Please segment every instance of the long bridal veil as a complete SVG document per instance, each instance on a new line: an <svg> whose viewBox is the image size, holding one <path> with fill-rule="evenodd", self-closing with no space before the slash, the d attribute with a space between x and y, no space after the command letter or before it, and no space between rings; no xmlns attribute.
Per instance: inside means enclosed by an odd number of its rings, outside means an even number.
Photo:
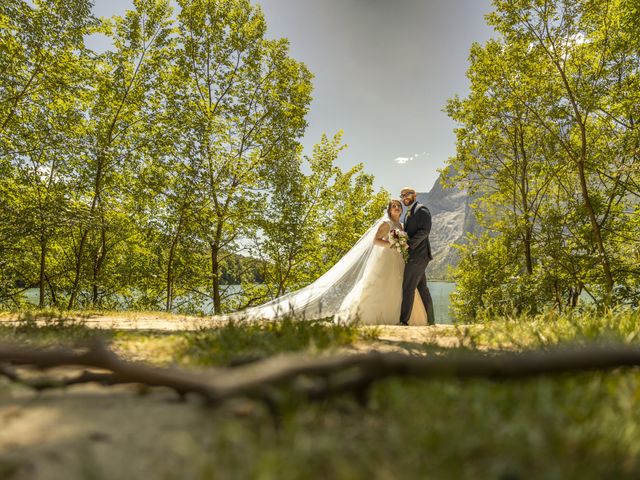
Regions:
<svg viewBox="0 0 640 480"><path fill-rule="evenodd" d="M368 266L374 262L380 248L375 248L373 241L379 226L389 218L386 214L368 230L342 258L325 273L311 284L296 291L286 294L267 303L231 314L227 318L249 320L263 319L268 320L291 316L301 319L309 320L332 317L335 321L342 322L348 321L358 306L353 304L358 301L363 282Z"/></svg>

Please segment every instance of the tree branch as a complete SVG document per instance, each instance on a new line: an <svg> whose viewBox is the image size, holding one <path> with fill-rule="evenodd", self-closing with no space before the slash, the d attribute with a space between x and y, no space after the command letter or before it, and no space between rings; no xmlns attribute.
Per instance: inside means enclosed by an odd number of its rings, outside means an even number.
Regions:
<svg viewBox="0 0 640 480"><path fill-rule="evenodd" d="M509 380L518 380L544 375L555 375L640 366L640 347L623 345L593 345L585 347L560 347L549 350L494 354L472 353L424 356L376 352L316 357L300 354L279 355L242 366L222 368L207 377L182 370L156 367L142 363L125 361L99 343L95 344L84 352L60 348L37 349L25 347L0 346L0 362L5 364L26 365L42 369L66 366L79 366L102 369L107 372L85 371L78 375L64 379L48 378L23 378L12 368L0 365L0 375L38 391L46 389L91 382L107 385L130 383L171 388L180 394L194 393L214 404L233 398L248 397L269 403L273 401L271 393L274 388L283 388L314 401L348 393L360 398L373 382L393 377L412 377L424 379L443 378Z"/></svg>

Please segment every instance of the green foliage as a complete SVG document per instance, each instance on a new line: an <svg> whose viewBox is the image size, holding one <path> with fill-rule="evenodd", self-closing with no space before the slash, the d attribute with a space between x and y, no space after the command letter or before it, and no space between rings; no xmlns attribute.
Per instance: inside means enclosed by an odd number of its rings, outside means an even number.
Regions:
<svg viewBox="0 0 640 480"><path fill-rule="evenodd" d="M3 80L0 84L0 213L4 221L0 237L0 263L4 272L0 290L0 303L20 305L19 285L41 283L40 306L45 304L44 289L48 280L58 272L45 268L47 255L58 252L56 246L68 241L63 232L63 226L71 227L67 215L70 209L68 176L72 159L78 154L84 102L89 90L88 79L90 74L83 42L84 35L89 34L96 23L90 12L90 1L50 2L37 1L32 4L19 0L11 0L0 5L0 18L4 18L9 26L0 33L0 70Z"/></svg>
<svg viewBox="0 0 640 480"><path fill-rule="evenodd" d="M288 57L288 42L265 39L266 25L262 11L245 0L228 1L181 1L175 59L168 74L165 94L170 106L164 119L172 136L160 158L166 172L182 171L172 182L162 186L161 192L170 200L161 219L170 226L165 244L166 308L171 309L175 297L190 292L210 300L217 314L225 306L221 284L223 262L233 253L243 251L241 240L254 231L256 220L262 218L266 200L273 187L273 175L292 159L307 123L304 119L311 97L311 74L303 64ZM189 258L179 258L184 251Z"/></svg>
<svg viewBox="0 0 640 480"><path fill-rule="evenodd" d="M469 244L460 246L462 257L457 269L457 285L451 296L451 308L458 319L475 319L481 316L489 316L514 312L534 313L539 300L540 291L534 275L523 273L519 263L519 252L503 237L490 237L486 234L478 239L472 238Z"/></svg>
<svg viewBox="0 0 640 480"><path fill-rule="evenodd" d="M267 210L260 220L252 254L263 259L265 284L262 289L271 299L312 282L325 272L343 256L375 221L383 214L388 198L387 191L374 192L372 176L364 173L362 163L345 172L335 165L339 152L347 147L341 143L342 132L338 132L331 140L325 134L316 146L310 158L287 165L288 169L278 175L273 195L269 200ZM259 289L254 289L253 294L260 300ZM302 172L307 169L311 171L307 174Z"/></svg>
<svg viewBox="0 0 640 480"><path fill-rule="evenodd" d="M636 344L640 342L640 315L636 310L626 309L602 312L592 308L581 311L570 311L561 314L554 310L533 316L523 315L485 316L480 323L467 327L460 327L464 343L494 350L501 350L545 348L565 344L576 345L602 343Z"/></svg>
<svg viewBox="0 0 640 480"><path fill-rule="evenodd" d="M561 310L574 307L581 292L586 291L599 306L637 303L638 212L640 159L638 152L638 68L640 61L633 39L632 9L627 2L537 1L524 0L519 2L497 1L488 21L501 36L471 48L469 75L472 90L466 99L453 98L448 104L448 113L457 123L458 155L450 161L453 173L449 181L469 187L476 197L474 208L481 222L495 240L475 239L462 255L487 255L489 259L465 259L454 274L460 284L456 305L461 319L469 320L491 303L496 311L505 311L502 304L517 311L540 311L552 306ZM493 279L484 283L478 275ZM475 273L472 269L481 266L484 270Z"/></svg>
<svg viewBox="0 0 640 480"><path fill-rule="evenodd" d="M382 193L374 195L371 177L363 173L361 165L345 173L332 164L340 148L321 138L315 175L303 175L299 140L305 131L313 78L305 65L290 57L287 40L266 38L266 23L261 9L246 0L182 0L176 17L168 0L136 0L124 16L98 20L92 16L90 1L10 0L0 5L0 206L0 306L21 308L25 289L39 287L39 308L156 309L195 313L210 309L218 313L254 303L314 278L325 265L315 256L305 277L302 266L282 276L270 274L280 268L276 250L291 251L296 262L314 243L334 237L327 231L343 224L350 194L363 212L349 231L349 240L376 216ZM114 45L105 52L93 52L84 47L84 37L96 33L108 36ZM303 229L296 217L305 217L304 196L321 191L322 201ZM249 258L247 250L258 238L278 244L260 258ZM332 262L346 247L329 244L323 262ZM275 232L276 226L286 230L288 220L295 232ZM301 240L310 231L309 244L297 247ZM301 194L294 199L285 197L292 189ZM245 285L244 293L230 283Z"/></svg>
<svg viewBox="0 0 640 480"><path fill-rule="evenodd" d="M175 354L185 362L192 365L223 365L259 359L279 353L299 351L318 351L333 349L352 344L365 336L357 327L350 325L341 325L326 321L301 321L294 318L286 318L281 321L257 323L231 322L219 328L213 329L204 329L194 333L186 333L184 350ZM368 339L375 335L375 331L365 332Z"/></svg>

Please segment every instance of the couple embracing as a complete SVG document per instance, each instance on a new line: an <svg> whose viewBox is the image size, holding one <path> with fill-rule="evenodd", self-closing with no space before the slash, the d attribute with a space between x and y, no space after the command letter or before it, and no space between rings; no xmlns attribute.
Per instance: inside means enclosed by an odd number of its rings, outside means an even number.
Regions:
<svg viewBox="0 0 640 480"><path fill-rule="evenodd" d="M343 323L421 325L435 324L431 295L427 286L425 270L432 257L429 239L431 227L431 216L427 207L417 202L416 190L412 188L404 188L401 192L401 200L392 200L388 205L387 211L355 244L343 257L324 274L310 285L277 298L265 304L224 316L228 319L247 320L273 320L287 317L299 320L329 319ZM393 240L401 236L406 238L406 256L395 249ZM404 204L407 209L404 226L400 222Z"/></svg>
<svg viewBox="0 0 640 480"><path fill-rule="evenodd" d="M398 323L402 325L415 325L434 324L433 302L426 281L425 269L432 258L429 236L431 228L431 215L427 207L417 202L416 190L405 186L400 193L401 200L391 200L388 205L386 218L380 223L373 240L374 246L381 248L372 255L363 276L363 286L360 300L357 304L357 313L361 322L367 324L381 324ZM403 261L403 255L394 249L394 235L398 239L398 232L404 231L408 250ZM404 204L407 208L404 225L400 223Z"/></svg>

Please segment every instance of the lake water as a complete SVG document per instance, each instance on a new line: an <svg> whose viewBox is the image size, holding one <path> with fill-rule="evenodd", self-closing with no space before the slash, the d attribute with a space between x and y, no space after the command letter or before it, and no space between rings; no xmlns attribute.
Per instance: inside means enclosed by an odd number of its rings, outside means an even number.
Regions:
<svg viewBox="0 0 640 480"><path fill-rule="evenodd" d="M453 282L441 282L436 281L427 283L433 300L435 319L437 324L453 324L453 319L450 314L449 309L450 303L449 296L455 288L456 284Z"/></svg>
<svg viewBox="0 0 640 480"><path fill-rule="evenodd" d="M435 281L433 282L428 282L429 290L430 290L434 305L434 311L436 319L436 323L441 324L452 324L452 319L449 312L449 295L455 288L455 283L451 282L441 282ZM30 303L37 304L39 292L36 288L26 290L25 297ZM203 309L206 313L212 311L211 304L209 301L208 304L204 305Z"/></svg>

